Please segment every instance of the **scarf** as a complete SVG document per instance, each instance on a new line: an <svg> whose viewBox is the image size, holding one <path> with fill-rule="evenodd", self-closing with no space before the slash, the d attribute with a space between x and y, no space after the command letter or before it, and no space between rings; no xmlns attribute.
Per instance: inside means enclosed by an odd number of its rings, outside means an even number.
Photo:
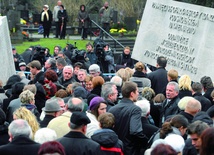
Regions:
<svg viewBox="0 0 214 155"><path fill-rule="evenodd" d="M44 21L44 17L46 14L47 21L49 21L49 16L47 10L43 12L42 11L41 20L43 23Z"/></svg>

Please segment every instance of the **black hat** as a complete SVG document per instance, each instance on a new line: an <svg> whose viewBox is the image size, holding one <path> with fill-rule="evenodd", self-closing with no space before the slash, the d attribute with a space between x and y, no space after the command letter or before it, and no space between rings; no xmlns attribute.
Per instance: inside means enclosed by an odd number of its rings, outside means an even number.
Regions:
<svg viewBox="0 0 214 155"><path fill-rule="evenodd" d="M87 117L85 112L72 112L71 119L70 117L70 122L76 125L86 125L90 123L91 122L89 118Z"/></svg>

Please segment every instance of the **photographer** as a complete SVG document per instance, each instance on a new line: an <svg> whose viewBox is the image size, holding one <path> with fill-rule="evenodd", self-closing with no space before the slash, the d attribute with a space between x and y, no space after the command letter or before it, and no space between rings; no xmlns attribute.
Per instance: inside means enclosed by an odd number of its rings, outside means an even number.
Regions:
<svg viewBox="0 0 214 155"><path fill-rule="evenodd" d="M74 49L73 52L72 59L72 63L75 64L77 62L81 62L83 64L83 68L88 70L89 66L90 66L90 62L88 56L87 58L86 52L87 51L83 50Z"/></svg>
<svg viewBox="0 0 214 155"><path fill-rule="evenodd" d="M98 40L99 39L95 40L94 44L95 49L94 50L96 55L98 59L97 63L100 67L101 71L104 73L113 73L115 72L114 61L113 53L108 44L107 44L102 40L100 39Z"/></svg>
<svg viewBox="0 0 214 155"><path fill-rule="evenodd" d="M40 62L41 66L44 66L46 59L45 55L45 51L46 49L40 46L36 46L35 48L34 46L33 53L32 60L30 61L37 60Z"/></svg>

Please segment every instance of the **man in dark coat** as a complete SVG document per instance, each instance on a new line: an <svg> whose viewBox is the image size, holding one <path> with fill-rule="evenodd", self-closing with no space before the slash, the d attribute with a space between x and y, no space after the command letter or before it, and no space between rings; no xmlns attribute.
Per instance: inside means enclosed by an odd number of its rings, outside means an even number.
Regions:
<svg viewBox="0 0 214 155"><path fill-rule="evenodd" d="M166 86L168 82L167 77L167 71L165 69L167 62L166 58L162 56L161 56L157 58L157 66L156 64L157 70L154 71L148 74L148 77L151 81L151 87L155 92L155 94L162 93L165 91Z"/></svg>
<svg viewBox="0 0 214 155"><path fill-rule="evenodd" d="M179 110L178 103L180 100L180 98L178 96L179 92L179 88L178 83L174 82L170 82L167 84L166 91L166 98L163 103L162 107L161 116L161 123L162 123L169 117L167 116L171 116L179 113Z"/></svg>
<svg viewBox="0 0 214 155"><path fill-rule="evenodd" d="M212 105L209 99L202 95L202 84L198 82L196 82L192 84L193 97L198 100L201 104L202 108L201 106L201 111L207 111Z"/></svg>
<svg viewBox="0 0 214 155"><path fill-rule="evenodd" d="M76 154L81 155L100 155L101 153L100 149L100 145L92 140L86 137L85 135L87 127L87 124L91 123L89 119L84 112L73 112L70 119L69 126L71 129L72 130L61 138L56 141L60 142L63 145L65 149L66 155L72 155Z"/></svg>
<svg viewBox="0 0 214 155"><path fill-rule="evenodd" d="M203 96L210 100L210 101L212 104L213 106L214 104L214 102L212 96L211 98L211 94L214 89L213 83L211 77L207 76L205 76L201 78L200 83L201 83L203 87L203 91L205 92Z"/></svg>
<svg viewBox="0 0 214 155"><path fill-rule="evenodd" d="M33 80L30 81L29 84L34 84L38 82L43 85L44 83L44 73L45 72L41 71L42 67L40 62L38 60L34 60L32 61L26 66L30 68L30 73L31 71L32 76L34 76Z"/></svg>
<svg viewBox="0 0 214 155"><path fill-rule="evenodd" d="M122 87L122 91L123 99L118 104L114 106L109 109L109 112L113 114L115 118L115 126L113 130L115 131L119 138L124 144L124 154L131 155L142 154L147 144L148 139L147 139L143 133L142 125L141 120L141 109L133 103L137 101L137 99L139 94L138 91L137 84L129 81L124 83Z"/></svg>
<svg viewBox="0 0 214 155"><path fill-rule="evenodd" d="M60 78L58 80L59 83L66 88L68 85L74 82L76 82L76 81L73 76L73 67L71 66L65 66L63 69L63 76Z"/></svg>
<svg viewBox="0 0 214 155"><path fill-rule="evenodd" d="M0 146L0 154L3 155L37 155L39 150L40 144L39 144L35 142L31 139L29 138L32 136L32 132L31 128L27 122L27 121L20 119L16 119L18 120L14 120L9 126L9 129L10 143Z"/></svg>
<svg viewBox="0 0 214 155"><path fill-rule="evenodd" d="M62 108L61 109L59 103L60 101L64 102L63 99L59 98L50 98L52 99L48 99L45 104L45 106L42 110L45 112L45 116L43 120L40 122L40 126L41 128L46 127L47 127L48 123L54 118L60 115L61 114L60 110L61 112Z"/></svg>

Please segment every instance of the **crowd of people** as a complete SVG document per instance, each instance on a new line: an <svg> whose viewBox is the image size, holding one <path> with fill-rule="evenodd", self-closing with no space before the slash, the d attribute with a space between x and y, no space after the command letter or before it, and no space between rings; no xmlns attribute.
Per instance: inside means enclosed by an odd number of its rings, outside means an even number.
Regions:
<svg viewBox="0 0 214 155"><path fill-rule="evenodd" d="M25 52L21 56L16 52L16 48L12 47L14 62L18 73L9 77L5 85L0 82L0 137L0 154L36 154L57 153L61 155L68 154L107 154L144 155L173 154L193 155L200 154L212 154L212 138L214 111L213 105L214 91L213 83L211 77L205 76L201 78L199 82L191 80L190 76L186 75L177 76L180 74L174 69L166 70L167 60L165 57L161 56L157 58L156 70L150 71L149 66L141 62L137 62L131 58L130 47L125 47L123 52L113 68L114 74L107 76L102 73L111 73L109 65L104 71L106 56L113 58L109 53L109 45L102 46L104 55L104 59L100 59L95 48L92 43L86 43L86 52L79 51L71 45L67 45L64 49L58 46L54 46L54 55L44 49L44 58L37 60L33 53L35 48L37 53L41 47L30 47L27 52L30 50L31 55L27 57Z"/></svg>
<svg viewBox="0 0 214 155"><path fill-rule="evenodd" d="M53 47L54 51L52 56L49 49L38 46L32 46L20 55L16 52L16 48L12 46L12 52L17 73L8 78L6 84L0 83L0 155L16 155L43 155L47 154L68 155L106 155L179 155L210 155L214 154L213 146L214 132L213 124L214 114L214 88L212 78L204 75L199 81L192 81L189 75L181 75L174 69L166 70L167 63L167 59L162 56L158 57L156 67L152 67L142 62L131 59L131 48L125 47L123 52L114 63L114 56L109 45L95 40L93 44L89 42L86 45L86 51L76 49L72 44L67 44L65 48L58 46ZM45 6L41 18L44 20L50 19L50 15L47 15L48 6ZM85 16L85 6L81 4L79 17ZM61 10L60 13L64 14L64 8L61 4L61 1L58 1ZM108 11L108 3L105 4L101 11ZM84 26L84 20L80 20L82 28ZM84 28L81 36L86 37ZM61 23L62 21L53 18L54 21ZM45 30L45 34L48 38L49 32ZM104 24L108 30L108 24L104 23ZM107 75L103 73L112 73Z"/></svg>

